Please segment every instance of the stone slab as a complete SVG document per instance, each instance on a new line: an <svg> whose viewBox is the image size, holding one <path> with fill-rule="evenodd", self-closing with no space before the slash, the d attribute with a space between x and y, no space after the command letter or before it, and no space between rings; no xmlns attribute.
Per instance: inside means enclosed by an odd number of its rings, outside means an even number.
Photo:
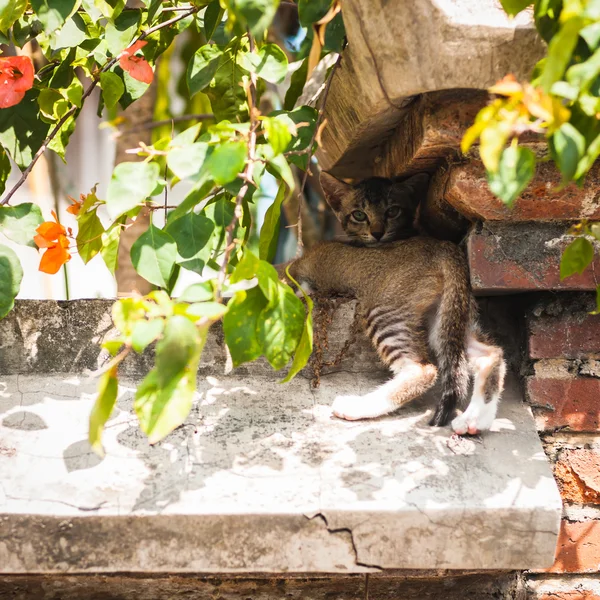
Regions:
<svg viewBox="0 0 600 600"><path fill-rule="evenodd" d="M102 460L92 453L85 438L96 383L85 376L85 364L100 365L96 342L111 333L106 301L66 303L19 302L15 314L0 323L1 354L0 373L0 573L187 573L315 572L365 573L388 569L504 569L545 568L552 564L561 508L558 492L528 409L522 402L516 381L511 379L494 428L479 439L454 438L449 428L428 427L436 392L389 417L363 422L346 422L332 418L330 407L335 394L367 392L388 376L365 350L343 359L335 372L323 373L318 390L302 375L286 386L260 363L226 374L222 337L216 328L210 337L199 378L199 392L188 421L159 444L150 447L138 427L131 407L135 386L151 358L144 357L125 366L117 409L108 423L104 438L106 455ZM328 337L334 350L348 337L354 306L348 302L337 311ZM70 338L71 355L57 347ZM56 370L61 363L74 366L69 373ZM5 356L13 350L22 367ZM52 362L52 342L61 358Z"/></svg>
<svg viewBox="0 0 600 600"><path fill-rule="evenodd" d="M341 63L334 76L325 111L328 124L322 135L322 144L318 156L321 165L339 176L363 177L364 168L373 166L381 146L391 135L407 137L398 126L406 116L408 107L415 96L426 93L454 89L485 89L510 72L518 78L529 77L534 64L543 55L544 47L535 30L530 11L525 11L512 20L504 13L498 0L417 0L410 2L389 2L385 0L345 0L343 9L348 45L343 54Z"/></svg>
<svg viewBox="0 0 600 600"><path fill-rule="evenodd" d="M590 291L595 290L600 280L600 258L597 252L592 263L581 275L577 274L562 280L560 278L560 263L562 251L575 238L565 235L569 225L562 223L502 223L488 222L481 227L472 230L468 236L467 249L472 286L475 293L480 295L500 293L510 293L534 291Z"/></svg>
<svg viewBox="0 0 600 600"><path fill-rule="evenodd" d="M535 177L527 188L510 208L492 194L487 183L485 169L480 161L473 160L466 163L451 165L442 191L444 199L460 213L472 220L521 222L526 221L549 222L588 219L600 219L600 165L593 167L581 188L572 183L560 190L561 174L552 162L538 163Z"/></svg>

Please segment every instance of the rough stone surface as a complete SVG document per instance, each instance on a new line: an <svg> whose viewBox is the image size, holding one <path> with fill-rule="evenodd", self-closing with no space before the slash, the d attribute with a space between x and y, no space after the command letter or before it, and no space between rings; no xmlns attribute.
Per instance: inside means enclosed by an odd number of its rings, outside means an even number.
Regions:
<svg viewBox="0 0 600 600"><path fill-rule="evenodd" d="M560 221L588 219L600 219L600 165L593 168L590 172L583 187L572 184L559 191L561 174L552 162L539 163L536 170L536 176L511 209L491 193L483 164L477 160L472 160L466 163L451 165L448 172L443 198L460 213L472 220L521 222L522 221Z"/></svg>
<svg viewBox="0 0 600 600"><path fill-rule="evenodd" d="M314 390L303 376L283 387L260 363L226 375L223 343L218 332L210 336L199 381L199 393L188 422L161 443L150 447L138 428L132 410L132 395L148 359L126 366L117 408L104 433L106 456L101 461L87 446L87 423L96 385L81 374L87 362L94 367L100 358L88 349L98 335L110 335L106 303L47 304L18 302L16 317L0 323L0 340L11 331L13 352L22 359L22 375L13 359L3 359L0 393L0 573L106 572L369 572L384 568L454 568L485 569L544 568L552 561L560 512L560 498L530 416L512 379L492 431L477 439L454 439L448 430L427 427L435 393L386 418L362 422L332 420L330 406L335 394L370 390L387 376L365 353L342 361L337 372L323 375L320 389ZM329 334L333 349L349 336L353 305L341 308ZM73 356L60 358L81 369L60 374L47 346L53 338L55 345L70 339ZM62 332L59 319L68 317L72 322L89 324Z"/></svg>
<svg viewBox="0 0 600 600"><path fill-rule="evenodd" d="M590 314L596 307L595 294L561 294L560 296L543 300L529 311L527 320L529 333L528 343L529 357L535 359L555 358L578 359L595 358L600 357L600 316Z"/></svg>
<svg viewBox="0 0 600 600"><path fill-rule="evenodd" d="M583 449L567 450L561 452L554 467L555 475L558 482L563 500L571 502L600 504L600 452L597 450Z"/></svg>
<svg viewBox="0 0 600 600"><path fill-rule="evenodd" d="M547 571L555 573L597 573L600 569L600 520L591 520L579 522L574 522L564 519L561 523L561 531L557 546L555 564Z"/></svg>
<svg viewBox="0 0 600 600"><path fill-rule="evenodd" d="M540 290L579 290L586 291L595 290L600 278L600 257L597 252L595 259L582 275L577 274L560 281L560 258L563 250L573 238L564 234L568 227L563 224L523 224L486 223L481 228L471 231L468 238L468 255L473 289L479 294L502 293L511 293Z"/></svg>
<svg viewBox="0 0 600 600"><path fill-rule="evenodd" d="M515 574L508 573L459 575L443 572L444 577L436 577L432 574L420 577L395 575L345 576L261 577L204 577L173 575L152 578L128 575L64 576L0 576L0 599L15 600L215 600L362 600L368 597L378 600L462 600L513 600L518 581Z"/></svg>
<svg viewBox="0 0 600 600"><path fill-rule="evenodd" d="M558 428L568 428L574 431L591 432L600 431L600 379L584 377L555 378L534 376L527 378L527 397L532 407L537 428L542 431L551 431Z"/></svg>
<svg viewBox="0 0 600 600"><path fill-rule="evenodd" d="M340 176L362 177L366 166L375 163L381 146L391 135L409 138L397 127L406 115L406 108L411 98L419 94L451 89L485 89L508 73L514 73L518 77L528 77L534 64L543 54L544 46L537 36L529 12L522 13L515 19L509 19L497 0L420 0L390 3L384 0L344 0L344 21L349 42L333 80L326 108L328 124L323 133L319 160L326 170L332 170Z"/></svg>
<svg viewBox="0 0 600 600"><path fill-rule="evenodd" d="M569 577L554 577L550 578L535 576L530 576L527 581L526 586L527 600L600 600L600 582L597 576L593 575L591 576Z"/></svg>

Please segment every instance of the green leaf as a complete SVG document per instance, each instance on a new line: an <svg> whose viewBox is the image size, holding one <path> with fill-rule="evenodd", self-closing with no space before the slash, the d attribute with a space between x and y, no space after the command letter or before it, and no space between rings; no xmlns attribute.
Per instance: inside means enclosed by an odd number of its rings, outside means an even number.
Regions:
<svg viewBox="0 0 600 600"><path fill-rule="evenodd" d="M225 12L223 8L222 9L218 0L213 0L208 6L204 14L204 33L207 41L211 40L218 26L221 22Z"/></svg>
<svg viewBox="0 0 600 600"><path fill-rule="evenodd" d="M291 141L293 133L296 133L295 125L287 115L283 114L275 117L266 117L262 119L262 125L265 131L267 139L275 155L280 154L285 151Z"/></svg>
<svg viewBox="0 0 600 600"><path fill-rule="evenodd" d="M217 147L207 161L206 165L214 180L217 184L222 185L226 184L236 179L238 174L244 170L248 150L246 142L242 141L236 141L234 142L225 142Z"/></svg>
<svg viewBox="0 0 600 600"><path fill-rule="evenodd" d="M143 319L136 322L131 335L131 345L136 352L141 353L162 334L166 322L161 318L153 318L155 319L147 320Z"/></svg>
<svg viewBox="0 0 600 600"><path fill-rule="evenodd" d="M288 286L280 284L275 299L263 310L258 321L257 336L263 352L268 361L275 370L279 370L287 364L298 345L304 326L304 308L302 303Z"/></svg>
<svg viewBox="0 0 600 600"><path fill-rule="evenodd" d="M53 49L57 50L65 48L76 48L80 46L93 35L88 30L84 19L77 13L68 19L57 35L53 45Z"/></svg>
<svg viewBox="0 0 600 600"><path fill-rule="evenodd" d="M151 195L157 184L159 176L159 165L155 163L135 162L126 162L118 165L114 170L108 188L106 202L109 216L114 220L143 202Z"/></svg>
<svg viewBox="0 0 600 600"><path fill-rule="evenodd" d="M527 186L533 177L536 163L534 153L528 148L510 146L503 151L499 163L497 171L493 173L488 171L488 179L490 190L507 205L511 206Z"/></svg>
<svg viewBox="0 0 600 600"><path fill-rule="evenodd" d="M111 110L115 108L120 99L123 95L125 91L125 87L121 78L113 72L107 71L109 72L102 72L100 76L100 86L102 90L102 96L107 109Z"/></svg>
<svg viewBox="0 0 600 600"><path fill-rule="evenodd" d="M175 220L168 223L165 230L177 244L177 263L186 269L202 274L205 264L209 257L212 249L209 243L215 227L214 223L204 215L191 212Z"/></svg>
<svg viewBox="0 0 600 600"><path fill-rule="evenodd" d="M192 316L200 318L207 318L212 320L216 320L222 317L227 311L227 306L217 302L199 302L190 305L187 309L186 314Z"/></svg>
<svg viewBox="0 0 600 600"><path fill-rule="evenodd" d="M290 85L286 93L284 103L284 109L291 112L303 91L307 76L308 68L308 58L305 58L299 67L291 75Z"/></svg>
<svg viewBox="0 0 600 600"><path fill-rule="evenodd" d="M239 40L234 40L221 56L216 73L210 85L205 92L209 98L213 112L217 121L228 120L234 122L243 121L247 118L248 112L247 96L243 84L244 77L248 77L248 73L237 64L235 57L239 49Z"/></svg>
<svg viewBox="0 0 600 600"><path fill-rule="evenodd" d="M173 270L177 256L177 247L172 237L167 233L151 224L149 228L133 244L130 252L133 265L138 274L149 282L162 288L166 288Z"/></svg>
<svg viewBox="0 0 600 600"><path fill-rule="evenodd" d="M229 17L233 17L239 24L241 29L249 28L252 35L258 39L262 39L265 31L270 25L275 15L280 0L224 0L224 4L230 14Z"/></svg>
<svg viewBox="0 0 600 600"><path fill-rule="evenodd" d="M103 259L109 271L114 275L118 265L118 253L120 236L122 228L119 221L117 221L101 236L102 246L100 252Z"/></svg>
<svg viewBox="0 0 600 600"><path fill-rule="evenodd" d="M193 405L194 393L196 389L196 372L199 359L199 354L195 363L191 363L188 370L184 371L180 377L172 380L165 386L160 385L156 368L151 370L139 386L136 393L134 404L134 409L138 417L141 429L148 435L149 443L154 444L162 439L185 421Z"/></svg>
<svg viewBox="0 0 600 600"><path fill-rule="evenodd" d="M297 281L292 278L288 270L286 274L288 277L302 293L307 305L308 312L306 318L300 341L296 349L293 362L287 375L281 382L284 383L290 381L297 373L301 371L308 362L313 350L313 321L312 319L313 303L312 299L306 294Z"/></svg>
<svg viewBox="0 0 600 600"><path fill-rule="evenodd" d="M60 29L64 22L76 11L80 4L80 0L31 0L31 5L44 27L46 33L51 34Z"/></svg>
<svg viewBox="0 0 600 600"><path fill-rule="evenodd" d="M501 0L502 6L507 14L511 16L515 16L516 15L534 3L532 0Z"/></svg>
<svg viewBox="0 0 600 600"><path fill-rule="evenodd" d="M271 206L267 209L262 227L260 232L259 245L259 253L260 259L272 262L275 256L279 235L280 217L282 204L286 197L286 186L281 184L275 199Z"/></svg>
<svg viewBox="0 0 600 600"><path fill-rule="evenodd" d="M579 36L579 32L583 26L583 20L580 18L574 18L568 20L560 29L558 33L552 38L548 48L548 53L538 83L547 93L551 88L553 83L562 79L565 71L570 61Z"/></svg>
<svg viewBox="0 0 600 600"><path fill-rule="evenodd" d="M570 123L564 123L554 134L551 139L551 147L555 161L563 176L563 182L567 182L573 179L576 172L579 161L585 154L586 144L584 136Z"/></svg>
<svg viewBox="0 0 600 600"><path fill-rule="evenodd" d="M6 34L8 30L16 21L22 17L27 6L27 0L0 0L0 32Z"/></svg>
<svg viewBox="0 0 600 600"><path fill-rule="evenodd" d="M116 19L121 13L126 4L126 0L93 0L93 4L106 18L111 19Z"/></svg>
<svg viewBox="0 0 600 600"><path fill-rule="evenodd" d="M187 82L191 97L207 87L213 79L217 71L223 52L218 46L208 44L198 49L192 58L188 66L187 75Z"/></svg>
<svg viewBox="0 0 600 600"><path fill-rule="evenodd" d="M267 160L268 170L272 173L279 179L283 180L291 190L295 188L295 180L293 174L284 154L279 154Z"/></svg>
<svg viewBox="0 0 600 600"><path fill-rule="evenodd" d="M328 11L334 0L298 0L298 9L300 24L305 27L307 27L322 19Z"/></svg>
<svg viewBox="0 0 600 600"><path fill-rule="evenodd" d="M301 106L288 113L282 111L271 113L271 116L275 116L284 115L292 121L296 126L296 131L297 135L293 136L284 152L300 152L308 148L311 142L316 125L318 114L314 108L307 106ZM308 157L305 153L304 155L290 155L286 160L304 170L307 168Z"/></svg>
<svg viewBox="0 0 600 600"><path fill-rule="evenodd" d="M138 99L143 96L150 86L150 85L135 79L131 76L129 72L121 70L121 67L116 67L114 71L118 76L122 77L125 89L124 95L120 98L119 103L122 108L125 109Z"/></svg>
<svg viewBox="0 0 600 600"><path fill-rule="evenodd" d="M103 249L102 235L106 232L97 214L97 207L92 210L87 212L81 213L78 219L78 230L76 239L78 251L83 262L86 264Z"/></svg>
<svg viewBox="0 0 600 600"><path fill-rule="evenodd" d="M4 234L7 238L16 243L29 246L33 248L38 248L33 240L36 233L36 229L44 220L39 206L32 203L24 203L13 206L0 206L0 233Z"/></svg>
<svg viewBox="0 0 600 600"><path fill-rule="evenodd" d="M593 51L597 49L600 42L600 22L596 22L583 28L580 32L580 36L585 40L589 48Z"/></svg>
<svg viewBox="0 0 600 600"><path fill-rule="evenodd" d="M280 83L284 80L287 74L288 62L286 55L277 44L269 43L264 45L256 52L249 52L238 54L238 60L242 67L248 71L253 72L265 80L275 84Z"/></svg>
<svg viewBox="0 0 600 600"><path fill-rule="evenodd" d="M260 289L256 287L246 291L238 291L228 305L228 311L223 318L223 329L226 343L230 351L234 368L243 363L253 361L261 355L262 349L257 337L258 320L262 312L267 307L267 301Z"/></svg>
<svg viewBox="0 0 600 600"><path fill-rule="evenodd" d="M99 382L98 395L90 415L88 436L89 442L94 452L100 456L104 456L104 451L102 445L102 434L104 427L110 416L116 403L118 392L118 381L116 368L110 370L103 374Z"/></svg>
<svg viewBox="0 0 600 600"><path fill-rule="evenodd" d="M65 157L66 148L69 140L75 128L75 116L70 116L64 123L58 132L48 145L49 149L54 151L61 157L64 162L66 162Z"/></svg>
<svg viewBox="0 0 600 600"><path fill-rule="evenodd" d="M142 298L137 297L125 298L119 300L113 304L111 312L113 323L124 339L129 337L137 321L145 317L146 311Z"/></svg>
<svg viewBox="0 0 600 600"><path fill-rule="evenodd" d="M6 246L0 244L0 319L5 317L12 309L14 305L14 300L19 291L23 275L23 271L18 257L14 251Z"/></svg>
<svg viewBox="0 0 600 600"><path fill-rule="evenodd" d="M192 303L199 302L203 302L213 300L214 296L214 292L209 282L204 282L202 283L196 283L187 287L178 299L183 302L188 302Z"/></svg>
<svg viewBox="0 0 600 600"><path fill-rule="evenodd" d="M179 315L175 315L167 320L162 337L156 345L156 359L157 381L161 387L166 386L173 379L179 377L186 368L188 364L197 353L201 342L199 331L195 325L186 317Z"/></svg>
<svg viewBox="0 0 600 600"><path fill-rule="evenodd" d="M7 153L4 148L0 146L0 196L4 193L7 180L10 174L12 169L10 160Z"/></svg>
<svg viewBox="0 0 600 600"><path fill-rule="evenodd" d="M105 38L109 52L115 56L121 53L129 45L136 35L141 22L141 12L138 10L128 10L122 12L113 22L109 21L106 26L105 34Z"/></svg>
<svg viewBox="0 0 600 600"><path fill-rule="evenodd" d="M175 147L168 152L167 159L167 163L170 170L181 180L200 173L209 152L210 146L204 142L197 142L195 143L181 147Z"/></svg>
<svg viewBox="0 0 600 600"><path fill-rule="evenodd" d="M24 99L16 106L0 110L0 143L13 159L22 171L32 162L33 156L40 148L48 133L50 125L41 121L37 99L40 91L31 88L26 94Z"/></svg>
<svg viewBox="0 0 600 600"><path fill-rule="evenodd" d="M594 247L590 241L583 237L579 237L566 247L561 258L560 269L560 278L562 280L574 274L582 274L587 267L591 264L594 256Z"/></svg>
<svg viewBox="0 0 600 600"><path fill-rule="evenodd" d="M231 275L230 280L232 284L239 283L240 281L253 279L257 274L260 264L260 260L247 248L246 248L242 257Z"/></svg>
<svg viewBox="0 0 600 600"><path fill-rule="evenodd" d="M567 81L576 87L580 88L580 93L583 92L588 91L593 84L597 79L600 72L600 49L598 49L588 60L572 66L567 70L566 75Z"/></svg>

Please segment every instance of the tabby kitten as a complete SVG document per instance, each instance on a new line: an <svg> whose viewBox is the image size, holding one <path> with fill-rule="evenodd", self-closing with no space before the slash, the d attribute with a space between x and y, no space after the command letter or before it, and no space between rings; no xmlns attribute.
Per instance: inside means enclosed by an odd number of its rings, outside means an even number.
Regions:
<svg viewBox="0 0 600 600"><path fill-rule="evenodd" d="M341 224L349 242L356 245L369 246L414 236L419 233L415 225L415 216L419 201L426 191L429 176L425 174L419 174L403 181L392 180L376 177L368 179L354 186L343 182L328 174L323 172L320 179L327 200Z"/></svg>
<svg viewBox="0 0 600 600"><path fill-rule="evenodd" d="M430 425L446 425L454 415L456 407L465 403L468 392L470 375L474 376L472 397L468 408L452 421L452 427L457 434L473 434L490 428L495 418L506 369L502 350L488 342L479 329L476 318L476 306L470 288L467 264L463 253L452 243L423 236L415 236L376 245L372 240L381 241L408 233L408 216L404 226L393 226L395 217L390 217L383 229L372 208L377 202L368 203L360 199L360 186L349 186L325 174L321 179L329 202L337 213L352 220L352 211L362 210L369 220L353 219L358 223L369 223L357 236L367 247L337 242L325 242L309 249L289 266L290 274L298 281L323 294L341 293L356 296L363 313L366 332L382 360L394 373L393 379L364 396L353 395L336 397L332 406L335 416L350 420L373 418L391 412L424 393L440 378L441 397ZM376 212L380 216L407 197L390 182L385 197L378 202L386 208ZM358 232L353 223L347 228Z"/></svg>

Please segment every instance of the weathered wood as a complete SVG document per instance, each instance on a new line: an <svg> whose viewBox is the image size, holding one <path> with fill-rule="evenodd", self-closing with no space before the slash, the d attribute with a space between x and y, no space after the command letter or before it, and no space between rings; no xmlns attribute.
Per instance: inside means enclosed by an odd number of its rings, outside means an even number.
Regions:
<svg viewBox="0 0 600 600"><path fill-rule="evenodd" d="M399 163L380 152L382 145L392 136L400 135L406 140L418 124L405 123L406 129L398 126L406 119L413 98L424 93L453 89L485 89L509 72L520 78L527 77L543 52L543 45L536 34L530 13L526 12L511 20L506 16L497 0L415 0L411 2L390 2L383 0L344 0L344 18L349 43L334 77L326 109L328 125L322 135L323 145L318 157L324 169L342 177L363 178L373 174L400 174L412 157L401 158Z"/></svg>

